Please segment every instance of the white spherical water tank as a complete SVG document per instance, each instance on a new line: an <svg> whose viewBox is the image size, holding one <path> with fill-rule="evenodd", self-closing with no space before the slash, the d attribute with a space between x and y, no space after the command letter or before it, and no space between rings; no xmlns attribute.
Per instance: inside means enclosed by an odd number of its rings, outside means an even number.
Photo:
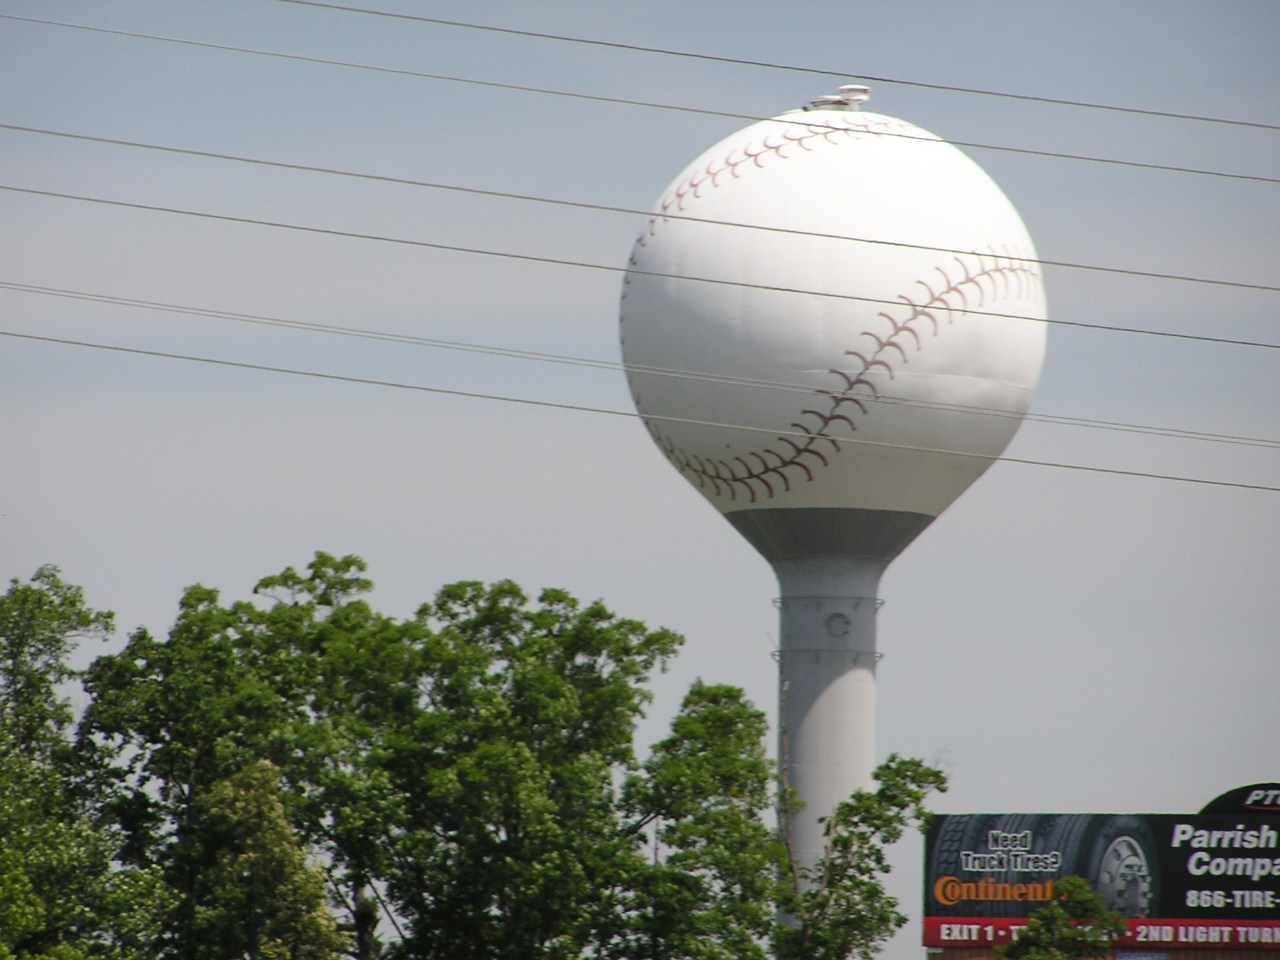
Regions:
<svg viewBox="0 0 1280 960"><path fill-rule="evenodd" d="M855 789L873 786L877 584L886 566L1005 450L1030 402L1044 357L1045 299L1035 249L1014 207L990 178L957 148L902 120L859 110L867 88L849 86L802 109L750 125L709 149L686 168L663 193L634 247L622 294L622 350L634 399L655 442L671 462L773 566L781 586L779 763L806 807L786 825L794 858L803 865L817 862L825 845L818 820Z"/></svg>

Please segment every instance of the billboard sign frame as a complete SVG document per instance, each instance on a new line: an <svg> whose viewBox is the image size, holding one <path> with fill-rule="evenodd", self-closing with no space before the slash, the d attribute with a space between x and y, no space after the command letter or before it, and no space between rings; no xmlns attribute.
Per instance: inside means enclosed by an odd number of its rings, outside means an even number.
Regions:
<svg viewBox="0 0 1280 960"><path fill-rule="evenodd" d="M1243 788L1221 797L1207 808L1223 812L1191 814L983 814L935 815L925 838L924 946L935 947L999 945L1015 938L1029 916L1052 899L1054 882L1066 876L1082 876L1102 896L1108 908L1124 916L1130 932L1117 946L1160 950L1181 947L1280 950L1280 808L1242 802L1251 797L1280 798L1278 785L1257 785L1274 793Z"/></svg>

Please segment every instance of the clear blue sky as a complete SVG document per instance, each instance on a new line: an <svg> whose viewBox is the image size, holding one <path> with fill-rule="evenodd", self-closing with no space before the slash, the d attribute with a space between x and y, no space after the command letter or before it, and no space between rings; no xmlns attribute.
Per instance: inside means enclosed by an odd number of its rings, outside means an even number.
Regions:
<svg viewBox="0 0 1280 960"><path fill-rule="evenodd" d="M202 581L240 598L258 578L324 550L367 558L381 608L403 616L449 580L513 578L532 589L554 585L688 635L687 651L659 682L650 739L694 676L740 684L773 712L775 587L767 566L663 460L636 419L310 378L0 337L0 575L23 576L52 561L128 628L167 629L183 586ZM1189 811L1232 786L1279 777L1280 497L1276 493L1009 463L997 465L889 569L880 621L880 747L942 763L954 782L941 811ZM1266 1L1180 2L611 3L376 0L378 9L829 71L836 76L661 56L253 0L0 0L0 13L425 73L751 116L770 116L869 76L1278 124L1280 8ZM0 19L0 123L625 208L646 208L689 160L746 120L532 93ZM619 274L0 191L0 282L616 362ZM641 217L168 154L0 129L3 185L357 233L621 267ZM1029 422L1008 452L1024 459L1278 487L1278 351L1056 326L1033 413L1271 440L1261 447ZM972 148L1019 208L1045 259L1275 285L1280 185ZM0 288L0 330L505 397L630 411L620 372L276 328ZM1280 132L1053 106L872 81L873 108L960 141L1276 177ZM1049 267L1050 314L1065 321L1280 343L1276 293ZM918 912L919 849L908 844L899 857L896 891ZM889 958L920 955L915 929L896 940Z"/></svg>

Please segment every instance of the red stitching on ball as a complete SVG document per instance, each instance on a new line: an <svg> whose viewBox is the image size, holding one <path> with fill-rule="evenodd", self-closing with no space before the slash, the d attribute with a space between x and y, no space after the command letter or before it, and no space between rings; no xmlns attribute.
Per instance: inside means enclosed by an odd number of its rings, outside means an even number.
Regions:
<svg viewBox="0 0 1280 960"><path fill-rule="evenodd" d="M879 396L878 387L865 376L878 367L892 380L896 374L890 351L898 353L901 365L908 363L907 335L917 352L925 348L920 332L915 326L928 319L935 337L942 330L936 311L945 310L947 326L953 322L956 309L947 298L959 297L962 311L983 306L988 300L988 284L992 298L999 293L998 283L1007 291L1015 287L1021 292L1040 277L1032 264L1022 259L993 252L988 256L976 255L973 265L956 256L959 272L955 277L938 267L944 286L936 290L923 281L917 281L928 293L928 298L918 303L905 295L899 295L909 314L900 322L884 311L878 314L892 329L886 338L866 330L862 333L877 344L870 354L853 349L846 350L844 355L858 362L850 369L832 368L829 373L844 383L840 389L815 388L812 395L828 400L826 410L802 406L799 416L815 418L813 427L798 420L790 424L803 439L778 435L770 445L732 457L738 467L719 459L711 466L696 454L690 454L663 433L658 425L649 423L650 434L674 466L704 488L710 483L716 496L725 491L734 502L742 495L752 503L778 495L769 479L781 479L785 491L791 491L793 476L812 482L815 469L829 467L831 462L817 445L829 445L834 456L842 450L835 431L842 426L851 434L858 428L850 414L869 415L870 409L862 400ZM750 465L748 459L758 461L759 467Z"/></svg>
<svg viewBox="0 0 1280 960"><path fill-rule="evenodd" d="M776 133L766 134L762 141L732 147L726 156L708 163L673 186L659 203L659 211L651 216L636 244L644 247L647 237L653 236L657 225L674 209L683 213L689 201L703 197L704 189L719 187L723 173L728 172L731 179L738 179L751 168L764 169L766 159L772 155L784 160L791 158L784 148L797 145L810 152L814 143L818 141L834 144L859 139L861 134L907 133L918 137L918 129L899 121L875 119L868 115L854 115L838 118L843 127L816 124L789 127L782 133L780 143Z"/></svg>

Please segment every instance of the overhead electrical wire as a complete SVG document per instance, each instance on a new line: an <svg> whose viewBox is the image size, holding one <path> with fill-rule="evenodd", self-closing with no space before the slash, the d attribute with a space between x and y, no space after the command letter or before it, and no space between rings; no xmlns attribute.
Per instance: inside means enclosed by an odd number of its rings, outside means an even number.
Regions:
<svg viewBox="0 0 1280 960"><path fill-rule="evenodd" d="M92 342L1 330L0 336L36 342L88 348L155 358L186 361L234 368L474 399L493 400L543 408L600 414L641 420L640 413L571 403L509 396L329 373ZM1014 457L986 455L938 448L853 438L828 437L838 445L859 445L945 455L993 462L1001 462L1145 479L1153 479L1217 487L1280 493L1280 486L1229 481ZM705 426L767 434L771 436L809 438L807 433L680 417L650 415L642 417L647 420Z"/></svg>
<svg viewBox="0 0 1280 960"><path fill-rule="evenodd" d="M352 171L322 166L271 160L240 155L47 129L0 122L0 130L6 130L118 146L302 172L316 173L375 182L453 192L502 199L508 199L594 211L648 217L654 211L464 186L439 182ZM1280 286L1055 260L1007 255L1006 259L1018 262L1152 279L1167 280L1280 293ZM756 224L725 221L667 212L662 214L663 220L677 220L775 233L968 255L975 251L861 237L805 231Z"/></svg>
<svg viewBox="0 0 1280 960"><path fill-rule="evenodd" d="M477 85L492 88L605 103L676 111L738 120L755 121L774 118L567 91L452 76L274 51L43 19L0 14L0 19L82 30L99 33L232 52L449 82ZM1274 184L1280 184L1280 177L1270 177L1198 168L981 143L951 139L946 142L955 146L1058 159L1097 163L1142 169ZM931 138L890 131L868 131L877 136L937 142ZM807 122L799 119L793 121L781 120L803 125Z"/></svg>
<svg viewBox="0 0 1280 960"><path fill-rule="evenodd" d="M416 335L375 330L146 300L0 280L0 289L121 306L234 321L249 324L496 356L513 359L562 364L618 372L630 371L672 378L811 394L814 388L789 383L652 366L619 363L614 361L447 340ZM1257 438L1030 412L1019 414L1006 410L937 401L923 401L889 395L878 395L863 398L872 404L903 405L977 415L1019 419L1050 424L1139 434L1166 438L1280 449L1280 439Z"/></svg>
<svg viewBox="0 0 1280 960"><path fill-rule="evenodd" d="M275 0L275 2L481 31L701 61L847 79L850 75L848 71L838 71L625 43L451 20L309 0ZM933 90L1016 100L1026 102L1091 109L1160 118L1192 121L1279 131L1280 125L1227 118L1162 111L1157 110L983 89L859 74L861 80Z"/></svg>
<svg viewBox="0 0 1280 960"><path fill-rule="evenodd" d="M901 306L901 301L825 292L772 285L638 270L624 266L518 253L305 225L103 198L0 184L2 191L131 209L165 213L238 224L269 227L313 234L388 243L405 246L615 273L626 273L717 285L799 294L868 303ZM1043 318L970 308L965 311L973 315L1042 322L1060 326L1253 348L1280 349L1280 344L1275 343L1091 323L1053 318Z"/></svg>
<svg viewBox="0 0 1280 960"><path fill-rule="evenodd" d="M766 118L670 105L445 76L349 62L293 55L275 52L0 14L0 18L107 33L150 40L206 47L229 51L383 72L527 92L747 120L757 120ZM0 123L0 128L39 134L253 164L608 212L648 215L647 211L368 174L309 165L283 163L233 155L69 133ZM0 187L2 189L133 208L359 238L415 245L481 255L507 257L576 267L619 271L621 268L579 262L529 256L400 239L386 236L349 233L296 225L25 189L24 188ZM307 0L279 0L281 2L414 20L451 26L470 28L567 41L572 43L596 44L607 47L620 47L658 54L672 55L783 69L789 69L834 76L847 76L848 74L730 59L434 19L323 3L307 2ZM877 82L898 83L957 92L976 93L990 96L1006 96L1015 99L1280 130L1280 127L1243 121L1234 121L1211 117L1196 117L1181 114L1162 114L1162 112L946 86L891 79L892 78L862 77ZM1063 154L986 144L955 142L955 145L1187 173L1280 183L1280 179L1077 155ZM1059 261L1032 261L1043 265L1276 292L1280 287ZM1137 432L1153 433L1156 435L1270 446L1275 442L1110 423L1105 421L1088 421L1074 418L1056 418L1043 415L1028 417L1029 419L1044 419L1046 422L1073 424ZM1067 322L1048 321L1086 328L1145 334L1257 347L1280 348L1280 345L1110 326ZM295 328L341 333L352 336L367 336L376 339L392 338L395 335L368 333L347 328L328 328L319 324L292 322L272 318L254 318L256 321ZM219 311L204 311L199 309L178 307L174 305L151 304L144 301L126 301L136 306L146 306L153 309L168 309L213 316L233 316ZM521 356L521 352L506 352L503 348L485 348L478 345L435 342L429 345ZM601 365L606 361L593 361L585 358L525 354L527 358L550 359L553 362L576 363L582 365ZM682 216L668 215L670 219L690 220L733 227L764 229L778 229ZM116 348L107 345L96 345L77 341L65 341L74 345L96 346L103 349L123 349L128 352L139 352L147 355L171 356L150 351L135 351L129 348ZM105 298L73 291L57 291L61 295L106 300L110 302L127 302L118 298ZM824 234L803 234L865 243L887 243L869 238L838 237ZM48 288L42 290L20 284L2 283L0 285L10 289L26 289L28 292L56 292ZM943 248L922 247L921 245L900 243L891 245L941 250L952 253L972 253L972 251L946 250ZM649 370L652 372L671 376L698 376L680 371ZM1153 474L1134 474L1169 479L1221 483L1216 481L1199 481L1194 479ZM216 363L227 362L172 354L173 358ZM997 414L997 411L982 410L978 408L967 408L967 412ZM725 282L705 278L676 278L703 282ZM1057 465L1082 470L1103 469L1075 465ZM784 384L764 384L778 389L798 389ZM279 372L292 372L300 375L332 376L280 369ZM513 399L515 401L546 405L539 401L494 397L493 399ZM390 386L434 390L426 387L412 387L411 385L385 384ZM254 365L233 364L251 367L255 369L278 369ZM869 298L846 297L854 300L869 300L870 302L888 302L888 301L876 301ZM1242 485L1253 489L1274 489ZM410 343L416 339L395 337L396 339L407 339ZM619 413L618 411L596 411L605 413ZM249 319L248 314L235 319ZM766 287L768 289L781 290L785 288ZM5 334L11 336L24 336L20 334ZM752 284L740 284L744 286L757 286ZM806 293L807 291L784 291ZM1125 471L1103 471L1125 473ZM781 231L803 233L802 231ZM983 314L983 311L969 311ZM1042 464L1055 467L1056 464ZM424 338L417 342L427 342ZM564 406L559 404L551 404L553 406ZM36 338L36 339L52 339L52 338ZM999 316L1009 315L993 314Z"/></svg>
<svg viewBox="0 0 1280 960"><path fill-rule="evenodd" d="M472 247L275 221L73 194L0 184L0 190L47 197L248 225L269 227L322 235L390 243L407 246L616 273L628 272L629 267ZM970 308L966 312L975 315L1034 321L1091 330L1126 333L1228 345L1272 349L1280 349L1280 344L1264 342L1064 320L1059 318L1043 318ZM868 303L902 306L900 301L824 292L731 280L632 270L643 275L694 282L809 295Z"/></svg>

